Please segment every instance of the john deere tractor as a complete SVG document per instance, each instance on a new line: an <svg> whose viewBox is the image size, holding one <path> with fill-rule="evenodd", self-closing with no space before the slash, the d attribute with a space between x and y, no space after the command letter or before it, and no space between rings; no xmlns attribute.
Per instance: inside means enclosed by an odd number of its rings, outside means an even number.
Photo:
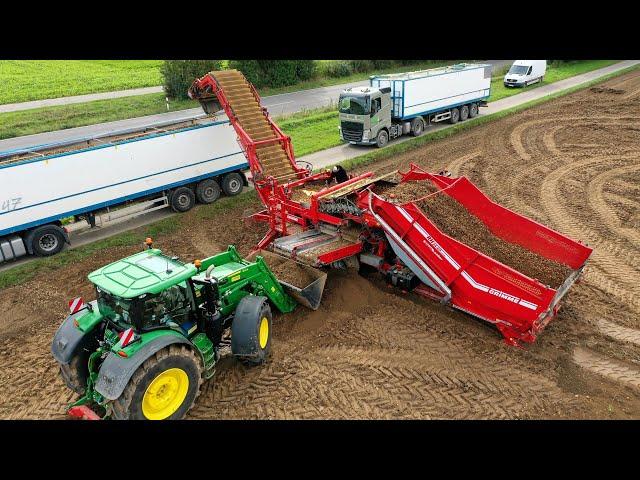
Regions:
<svg viewBox="0 0 640 480"><path fill-rule="evenodd" d="M58 329L52 344L52 354L60 366L61 374L67 386L83 396L69 407L69 414L83 418L146 419L181 419L193 405L202 382L214 375L216 363L226 350L243 362L258 364L264 362L270 350L272 318L271 305L284 313L292 311L297 304L286 292L260 256L251 262L241 258L232 245L227 251L193 263L183 263L176 258L166 256L149 244L146 250L94 271L87 277L95 286L97 300L84 304L80 298L70 304L72 312Z"/></svg>

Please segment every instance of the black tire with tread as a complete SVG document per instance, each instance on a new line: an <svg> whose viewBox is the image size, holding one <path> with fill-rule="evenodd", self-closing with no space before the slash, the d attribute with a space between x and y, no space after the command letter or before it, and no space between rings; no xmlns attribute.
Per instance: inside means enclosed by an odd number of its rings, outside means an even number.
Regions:
<svg viewBox="0 0 640 480"><path fill-rule="evenodd" d="M68 365L60 365L60 374L68 387L76 393L80 395L83 395L85 391L88 374L88 355L76 354Z"/></svg>
<svg viewBox="0 0 640 480"><path fill-rule="evenodd" d="M203 204L209 204L214 202L220 197L221 189L219 185L216 180L212 179L205 179L198 183L195 194L198 201Z"/></svg>
<svg viewBox="0 0 640 480"><path fill-rule="evenodd" d="M233 355L245 364L256 365L264 363L269 356L271 344L272 320L272 315L270 307L266 297L249 295L241 300L236 308L235 314L231 328L231 347ZM261 348L259 344L259 336L260 322L263 317L267 317L269 328L267 342L264 348Z"/></svg>
<svg viewBox="0 0 640 480"><path fill-rule="evenodd" d="M376 144L377 148L382 148L387 144L389 140L389 136L387 131L385 130L380 130L376 138Z"/></svg>
<svg viewBox="0 0 640 480"><path fill-rule="evenodd" d="M237 195L242 192L244 185L242 177L238 172L232 172L225 175L222 180L222 189L227 196L233 196ZM233 188L234 181L238 182L239 187L237 189Z"/></svg>
<svg viewBox="0 0 640 480"><path fill-rule="evenodd" d="M458 108L454 108L452 109L451 110L451 116L449 119L449 123L451 124L457 124L460 118L460 113Z"/></svg>
<svg viewBox="0 0 640 480"><path fill-rule="evenodd" d="M185 400L178 410L166 419L169 420L183 419L193 406L200 393L200 389L203 379L203 369L201 360L195 352L184 344L172 344L160 350L150 357L136 370L119 398L112 402L112 417L117 420L146 420L142 410L142 398L149 384L163 371L173 368L181 368L187 373L189 380L189 388Z"/></svg>
<svg viewBox="0 0 640 480"><path fill-rule="evenodd" d="M35 229L32 234L31 246L35 255L44 257L54 255L58 253L63 249L65 241L64 235L61 231L60 227L53 225L44 225ZM53 235L57 242L55 248L51 250L46 250L40 247L40 239L47 235Z"/></svg>
<svg viewBox="0 0 640 480"><path fill-rule="evenodd" d="M469 107L468 105L464 105L460 107L460 121L464 121L468 119L469 117Z"/></svg>
<svg viewBox="0 0 640 480"><path fill-rule="evenodd" d="M422 135L424 131L425 126L424 121L421 117L417 117L411 120L411 135L415 137Z"/></svg>
<svg viewBox="0 0 640 480"><path fill-rule="evenodd" d="M171 195L171 200L170 204L172 209L176 212L183 213L191 209L195 204L195 195L192 189L185 187L177 187ZM184 201L188 203L181 204L180 201Z"/></svg>
<svg viewBox="0 0 640 480"><path fill-rule="evenodd" d="M476 103L471 103L469 107L469 118L473 118L477 116L478 114L478 104Z"/></svg>

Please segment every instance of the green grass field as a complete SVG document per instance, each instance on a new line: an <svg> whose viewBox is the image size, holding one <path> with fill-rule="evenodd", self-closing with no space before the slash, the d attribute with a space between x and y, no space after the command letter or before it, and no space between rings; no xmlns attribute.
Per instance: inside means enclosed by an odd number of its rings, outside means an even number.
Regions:
<svg viewBox="0 0 640 480"><path fill-rule="evenodd" d="M0 104L13 103L93 93L104 92L161 85L162 81L160 70L162 60L0 60Z"/></svg>

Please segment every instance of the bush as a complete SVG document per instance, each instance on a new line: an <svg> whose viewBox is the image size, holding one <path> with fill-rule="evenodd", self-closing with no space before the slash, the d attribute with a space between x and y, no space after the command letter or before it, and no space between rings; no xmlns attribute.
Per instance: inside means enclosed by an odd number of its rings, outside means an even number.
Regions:
<svg viewBox="0 0 640 480"><path fill-rule="evenodd" d="M311 78L315 75L316 69L316 62L312 60L234 60L229 62L229 67L241 71L245 76L256 88L267 87L279 87L291 85Z"/></svg>
<svg viewBox="0 0 640 480"><path fill-rule="evenodd" d="M174 99L184 99L188 98L187 91L195 79L201 77L210 71L222 69L222 60L165 60L161 67L161 73L163 77L163 84L164 90L167 96Z"/></svg>
<svg viewBox="0 0 640 480"><path fill-rule="evenodd" d="M353 71L351 63L348 61L341 61L337 61L329 63L326 68L326 73L328 76L333 78L344 77L351 75Z"/></svg>
<svg viewBox="0 0 640 480"><path fill-rule="evenodd" d="M262 74L261 67L258 60L229 60L229 68L238 70L243 73L247 80L253 84L257 88L263 86L264 79Z"/></svg>
<svg viewBox="0 0 640 480"><path fill-rule="evenodd" d="M370 60L351 60L350 62L353 72L359 73L368 72L374 69L374 63Z"/></svg>
<svg viewBox="0 0 640 480"><path fill-rule="evenodd" d="M373 60L373 66L377 69L384 69L393 67L396 63L396 61L392 60Z"/></svg>

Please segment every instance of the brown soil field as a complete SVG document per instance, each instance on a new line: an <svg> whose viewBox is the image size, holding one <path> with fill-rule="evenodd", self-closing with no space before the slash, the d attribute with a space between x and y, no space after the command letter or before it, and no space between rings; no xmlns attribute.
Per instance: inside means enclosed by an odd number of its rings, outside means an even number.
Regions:
<svg viewBox="0 0 640 480"><path fill-rule="evenodd" d="M638 418L640 414L640 164L640 72L634 71L587 89L431 143L371 167L382 173L416 163L430 171L450 170L454 175L466 175L495 201L595 248L582 281L569 291L558 314L535 343L522 350L506 345L495 328L470 316L409 294L404 295L378 280L340 271L330 271L321 307L315 312L301 307L291 314L274 316L272 354L265 366L247 367L231 358L220 361L215 378L204 384L189 419L410 419L447 419ZM80 295L92 299L92 289L85 276L96 267L137 251L140 247L108 248L86 260L0 292L0 418L64 418L65 406L76 396L64 386L50 352L51 338L66 314L68 299ZM241 221L246 204L207 216L207 205L176 217L181 231L153 239L158 247L185 260L211 254L234 242L245 255L264 233L263 227L248 227Z"/></svg>

